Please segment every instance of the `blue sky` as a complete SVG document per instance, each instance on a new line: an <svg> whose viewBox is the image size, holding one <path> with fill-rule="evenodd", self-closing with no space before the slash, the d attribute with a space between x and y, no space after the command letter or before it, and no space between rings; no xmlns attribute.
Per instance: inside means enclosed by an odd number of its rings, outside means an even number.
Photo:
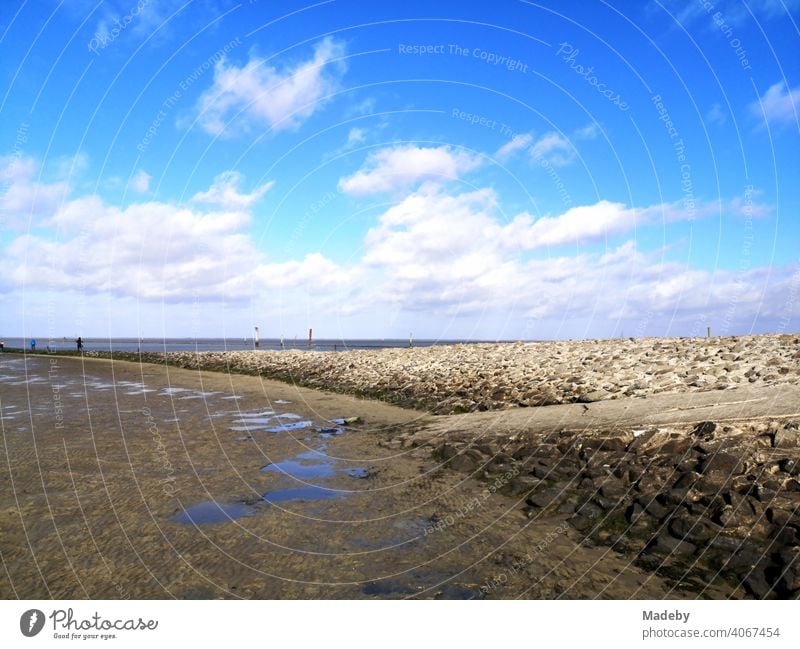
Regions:
<svg viewBox="0 0 800 649"><path fill-rule="evenodd" d="M704 334L707 326L721 334L797 330L800 311L800 189L798 0L592 3L320 2L173 0L5 1L0 8L0 336L248 336L258 324L264 337L301 335L311 325L318 336L515 339Z"/></svg>

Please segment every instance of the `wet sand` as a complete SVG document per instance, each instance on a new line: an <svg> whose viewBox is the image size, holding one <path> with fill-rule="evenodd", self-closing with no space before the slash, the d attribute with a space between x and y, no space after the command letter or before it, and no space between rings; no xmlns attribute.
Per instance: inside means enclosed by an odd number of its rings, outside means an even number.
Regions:
<svg viewBox="0 0 800 649"><path fill-rule="evenodd" d="M423 431L437 419L425 413L249 376L116 361L6 354L0 357L0 402L3 443L0 476L0 596L7 598L636 598L695 598L699 593L634 565L632 558L591 541L556 512L530 518L524 495L510 496L505 488L519 474L468 475L444 466L426 446L403 445L397 438ZM709 585L701 597L742 596L722 580ZM234 519L225 517L210 501L229 506ZM267 432L282 423L311 425ZM343 425L330 420L356 417L360 420Z"/></svg>

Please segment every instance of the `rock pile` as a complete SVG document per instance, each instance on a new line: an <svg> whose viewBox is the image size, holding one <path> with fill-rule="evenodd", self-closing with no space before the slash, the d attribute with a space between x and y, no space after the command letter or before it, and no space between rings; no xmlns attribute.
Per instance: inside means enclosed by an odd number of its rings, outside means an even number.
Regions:
<svg viewBox="0 0 800 649"><path fill-rule="evenodd" d="M257 374L303 385L385 400L439 414L581 402L644 396L665 392L689 392L730 389L740 385L772 385L800 381L800 337L793 335L761 335L732 338L621 339L527 343L469 344L406 349L356 350L343 352L283 351L214 352L130 355L133 359L174 364L183 367ZM126 358L125 354L115 353L114 358Z"/></svg>
<svg viewBox="0 0 800 649"><path fill-rule="evenodd" d="M623 554L634 557L638 564L674 581L676 587L702 592L706 584L721 578L739 589L739 595L755 598L800 598L800 427L795 421L768 421L724 427L707 421L684 430L654 428L646 431L562 432L488 441L450 435L445 444L426 437L424 430L394 440L400 447L432 446L434 457L449 468L493 480L498 474L513 476L505 490L526 506L530 516L564 516L589 541L607 544Z"/></svg>

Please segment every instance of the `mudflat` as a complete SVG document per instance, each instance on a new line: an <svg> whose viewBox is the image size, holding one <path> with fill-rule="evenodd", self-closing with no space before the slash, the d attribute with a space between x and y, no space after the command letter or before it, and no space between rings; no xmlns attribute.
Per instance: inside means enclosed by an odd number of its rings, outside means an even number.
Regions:
<svg viewBox="0 0 800 649"><path fill-rule="evenodd" d="M0 355L0 412L4 444L0 482L0 596L28 598L697 598L797 596L797 470L793 406L798 403L796 386L786 381L694 395L688 403L672 394L443 416L260 377L158 364L56 356ZM721 470L723 483L701 482ZM724 446L726 461L713 464ZM762 572L750 569L754 556Z"/></svg>

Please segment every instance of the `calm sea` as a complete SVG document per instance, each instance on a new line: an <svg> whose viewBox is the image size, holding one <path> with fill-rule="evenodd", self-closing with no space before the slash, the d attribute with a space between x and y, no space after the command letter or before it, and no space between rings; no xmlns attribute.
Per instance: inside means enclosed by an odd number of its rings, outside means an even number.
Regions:
<svg viewBox="0 0 800 649"><path fill-rule="evenodd" d="M180 338L146 338L138 340L134 338L84 338L84 351L160 352L167 351L238 351L255 349L253 339L200 338L196 339ZM314 341L310 348L319 351L341 351L357 349L400 348L409 346L409 340L389 339L320 339ZM289 349L310 349L307 340L295 339L262 339L258 349L272 350ZM35 338L37 351L47 350L48 346L52 350L76 350L75 340L70 338ZM412 347L428 347L436 345L467 344L498 341L458 340L427 340L422 339L411 342ZM6 348L29 348L31 339L27 338L0 338L4 343Z"/></svg>

